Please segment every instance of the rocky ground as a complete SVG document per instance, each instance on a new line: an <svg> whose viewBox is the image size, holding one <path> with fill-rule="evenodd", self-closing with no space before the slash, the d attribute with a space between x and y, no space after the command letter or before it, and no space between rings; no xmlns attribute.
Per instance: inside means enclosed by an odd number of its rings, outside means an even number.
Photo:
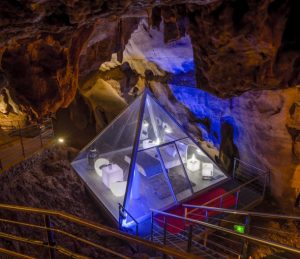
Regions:
<svg viewBox="0 0 300 259"><path fill-rule="evenodd" d="M20 205L63 211L100 224L110 225L103 213L97 206L86 191L83 184L71 167L69 160L74 154L74 150L60 147L56 147L47 150L23 162L0 175L0 203ZM116 239L75 226L53 218L54 225L60 223L60 227L65 229L78 236L87 238L95 242L108 247L115 251L121 251L128 255L133 256L132 252L128 244L123 243ZM57 234L56 238L59 244L64 246L75 252L84 254L93 258L110 258L110 256L98 250L83 245ZM0 246L13 250L37 256L42 259L47 251L39 249L35 246L24 246L19 243L7 241L0 239ZM23 227L14 227L13 225L1 223L0 228L4 232L38 239L43 234L39 231L32 231L31 229ZM42 224L41 218L37 216L19 215L15 215L9 212L1 211L1 218L8 218L28 222Z"/></svg>

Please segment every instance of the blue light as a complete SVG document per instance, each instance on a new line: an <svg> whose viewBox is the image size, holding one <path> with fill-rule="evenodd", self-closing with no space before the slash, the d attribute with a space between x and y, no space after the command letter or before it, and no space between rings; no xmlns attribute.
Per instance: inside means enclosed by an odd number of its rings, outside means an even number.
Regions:
<svg viewBox="0 0 300 259"><path fill-rule="evenodd" d="M236 123L234 119L228 114L231 109L231 103L229 99L222 99L195 87L195 82L190 85L178 85L175 79L171 82L176 84L170 84L170 87L173 93L177 100L185 105L195 116L198 120L197 126L201 129L203 135L203 139L212 143L217 147L219 147L221 140L221 129L222 123L226 122L231 125L234 130L234 140L236 141L238 137L238 132Z"/></svg>

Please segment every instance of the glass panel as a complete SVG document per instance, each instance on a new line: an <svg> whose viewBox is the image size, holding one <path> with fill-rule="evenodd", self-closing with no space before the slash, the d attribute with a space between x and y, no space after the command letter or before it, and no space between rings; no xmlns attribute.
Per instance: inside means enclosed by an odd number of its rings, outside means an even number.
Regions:
<svg viewBox="0 0 300 259"><path fill-rule="evenodd" d="M183 139L185 140L176 141L177 146L189 179L192 185L194 193L206 188L218 182L227 178L213 161L189 138Z"/></svg>
<svg viewBox="0 0 300 259"><path fill-rule="evenodd" d="M132 151L136 130L138 115L140 108L141 100L141 96L130 106L82 151L74 161L72 165L82 179L93 193L105 206L114 216L117 220L119 215L118 207L118 203L123 204L129 170L129 163Z"/></svg>
<svg viewBox="0 0 300 259"><path fill-rule="evenodd" d="M180 201L192 195L191 184L185 173L185 169L182 164L181 159L177 151L175 144L170 144L159 148L164 164L165 167L167 171L168 177L172 186L174 192L178 201Z"/></svg>
<svg viewBox="0 0 300 259"><path fill-rule="evenodd" d="M143 117L141 133L140 138L139 150L147 149L148 148L173 141L179 139L185 138L187 136L181 129L173 120L165 110L151 97L147 95L145 106L145 109Z"/></svg>
<svg viewBox="0 0 300 259"><path fill-rule="evenodd" d="M149 216L151 212L150 209L156 209L163 210L175 204L175 200L170 187L170 183L166 179L156 148L151 148L146 150L140 151L137 153L137 157L136 162L134 173L132 180L131 188L128 192L126 199L126 209L136 220L141 221L145 217ZM127 218L127 223L131 221L130 217Z"/></svg>

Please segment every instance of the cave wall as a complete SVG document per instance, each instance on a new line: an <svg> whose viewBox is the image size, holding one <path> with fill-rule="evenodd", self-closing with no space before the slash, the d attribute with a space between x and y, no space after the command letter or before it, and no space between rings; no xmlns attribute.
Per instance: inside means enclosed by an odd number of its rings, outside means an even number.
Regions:
<svg viewBox="0 0 300 259"><path fill-rule="evenodd" d="M217 1L209 5L200 5L192 1L159 1L166 5L152 7L151 1L116 0L78 1L49 1L2 0L0 4L0 48L1 118L6 119L11 116L40 117L62 110L67 113L61 115L62 121L73 123L79 130L74 136L82 135L87 127L91 135L99 131L133 100L145 85L149 86L162 103L192 132L200 139L210 152L218 156L226 167L230 167L230 158L238 156L247 161L271 169L274 180L273 191L279 198L292 191L290 187L299 188L296 173L299 163L299 144L300 140L299 117L299 92L296 87L299 83L300 46L299 33L295 25L299 23L299 1L287 0L261 0ZM282 181L285 185L275 186ZM96 124L96 131L91 130Z"/></svg>
<svg viewBox="0 0 300 259"><path fill-rule="evenodd" d="M249 90L276 89L290 87L300 83L299 71L300 49L300 36L296 25L300 22L299 18L300 5L299 1L263 0L264 1L241 0L239 1L221 1L216 4L204 7L192 6L188 12L189 22L188 32L192 39L195 59L197 82L199 87L221 97L228 97L237 95Z"/></svg>

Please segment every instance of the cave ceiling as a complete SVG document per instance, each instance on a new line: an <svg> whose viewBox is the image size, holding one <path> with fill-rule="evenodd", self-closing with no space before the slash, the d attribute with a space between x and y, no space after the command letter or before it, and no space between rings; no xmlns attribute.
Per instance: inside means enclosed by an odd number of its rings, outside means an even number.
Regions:
<svg viewBox="0 0 300 259"><path fill-rule="evenodd" d="M141 17L148 19L150 27L159 29L162 22L164 25L164 42L172 42L188 34L191 40L194 58L197 87L223 98L236 96L250 90L278 89L287 88L299 84L300 58L300 46L299 19L300 3L296 0L227 0L187 1L163 0L159 1L145 0L84 0L62 0L58 1L46 0L1 0L0 8L0 88L9 88L12 94L20 103L32 107L39 115L57 111L60 107L68 107L76 95L79 79L98 69L103 62L110 60L113 53L118 53L118 60L122 60L122 53L130 36L137 27Z"/></svg>

